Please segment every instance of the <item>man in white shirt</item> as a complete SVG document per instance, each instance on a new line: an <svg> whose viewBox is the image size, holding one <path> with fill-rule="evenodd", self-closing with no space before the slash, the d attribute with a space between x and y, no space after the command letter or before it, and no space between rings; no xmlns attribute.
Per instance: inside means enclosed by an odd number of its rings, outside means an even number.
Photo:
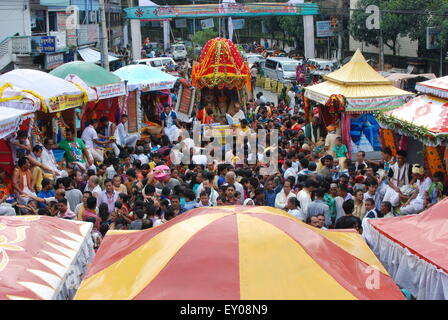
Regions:
<svg viewBox="0 0 448 320"><path fill-rule="evenodd" d="M292 88L292 86L288 91L288 93L287 94L290 99L289 106L290 110L294 110L295 104L295 93Z"/></svg>
<svg viewBox="0 0 448 320"><path fill-rule="evenodd" d="M244 189L242 185L238 182L236 180L236 176L235 172L231 171L228 171L225 177L226 183L223 185L234 185L235 187L235 191L238 191L241 195L243 201L245 200L244 193Z"/></svg>
<svg viewBox="0 0 448 320"><path fill-rule="evenodd" d="M365 152L363 151L359 151L358 153L357 151L356 158L355 167L355 171L358 171L358 168L361 166L359 165L364 165L364 169L366 169L368 166L366 162L365 161Z"/></svg>
<svg viewBox="0 0 448 320"><path fill-rule="evenodd" d="M406 162L407 153L401 149L397 153L397 162L392 165L390 169L394 172L392 177L387 177L387 184L386 191L384 196L383 201L390 202L394 208L399 206L400 202L400 195L401 193L400 188L405 185L409 185L412 176L410 164Z"/></svg>
<svg viewBox="0 0 448 320"><path fill-rule="evenodd" d="M234 125L240 124L241 120L245 119L245 117L244 113L241 109L241 108L240 104L236 102L234 105L234 112L235 112L232 116L232 120Z"/></svg>
<svg viewBox="0 0 448 320"><path fill-rule="evenodd" d="M280 209L284 209L286 208L288 203L288 199L292 197L296 198L296 195L291 191L292 187L291 183L288 179L284 182L283 189L276 195L275 200L275 207Z"/></svg>
<svg viewBox="0 0 448 320"><path fill-rule="evenodd" d="M25 131L18 131L16 135L16 137L13 137L9 139L11 150L13 158L14 164L17 164L18 159L28 154L32 151L32 147L28 138L28 133Z"/></svg>
<svg viewBox="0 0 448 320"><path fill-rule="evenodd" d="M307 211L308 213L308 207L309 205L312 201L311 194L315 188L315 183L313 179L308 178L305 183L304 187L297 195L297 197L300 203L302 212L306 213Z"/></svg>
<svg viewBox="0 0 448 320"><path fill-rule="evenodd" d="M290 176L294 177L296 183L297 181L297 171L292 167L292 163L291 160L286 160L285 162L285 166L284 179L286 179Z"/></svg>
<svg viewBox="0 0 448 320"><path fill-rule="evenodd" d="M84 130L80 138L85 142L86 151L90 153L90 157L97 161L102 162L104 161L103 150L94 146L95 143L104 145L110 143L109 138L105 141L100 141L98 135L96 131L98 124L98 120L92 119L89 124Z"/></svg>
<svg viewBox="0 0 448 320"><path fill-rule="evenodd" d="M259 106L262 103L266 104L267 103L267 99L264 97L262 92L258 92L260 93L257 93L256 97L257 96L256 104L257 103Z"/></svg>
<svg viewBox="0 0 448 320"><path fill-rule="evenodd" d="M161 125L164 129L164 134L169 138L170 142L178 142L178 139L180 134L179 130L180 124L176 113L171 107L169 104L165 104L164 107L164 113L163 111L160 116L161 124Z"/></svg>
<svg viewBox="0 0 448 320"><path fill-rule="evenodd" d="M141 162L142 166L144 164L148 164L149 162L149 158L144 154L144 150L143 146L137 146L136 150L137 158Z"/></svg>
<svg viewBox="0 0 448 320"><path fill-rule="evenodd" d="M202 165L207 166L207 162L208 160L206 155L205 154L201 154L201 148L197 147L195 147L191 149L193 154L192 159L192 163L196 165Z"/></svg>
<svg viewBox="0 0 448 320"><path fill-rule="evenodd" d="M419 164L414 164L412 167L412 172L413 178L416 182L416 189L414 193L405 204L401 207L400 212L401 215L417 214L424 210L426 193L428 190L432 182L430 178L425 175L425 168Z"/></svg>
<svg viewBox="0 0 448 320"><path fill-rule="evenodd" d="M95 175L94 175L90 177L86 186L84 190L85 192L88 191L92 193L92 196L98 199L99 195L102 191L101 187L99 185L99 180L97 176Z"/></svg>
<svg viewBox="0 0 448 320"><path fill-rule="evenodd" d="M128 146L134 148L137 142L140 138L140 133L130 134L129 133L127 129L126 124L128 120L128 116L124 113L121 117L121 121L116 127L114 135L116 139L116 144L122 147Z"/></svg>
<svg viewBox="0 0 448 320"><path fill-rule="evenodd" d="M196 191L196 194L197 198L200 198L200 193L201 195L202 191L210 191L209 198L210 203L214 206L218 205L217 204L217 199L219 196L218 192L212 187L210 180L207 179L212 177L210 176L208 176L199 186Z"/></svg>
<svg viewBox="0 0 448 320"><path fill-rule="evenodd" d="M42 153L40 157L41 161L41 163L59 174L60 177L67 177L68 175L66 171L64 170L59 170L58 163L57 163L52 150L54 143L53 139L49 138L45 138L44 141Z"/></svg>

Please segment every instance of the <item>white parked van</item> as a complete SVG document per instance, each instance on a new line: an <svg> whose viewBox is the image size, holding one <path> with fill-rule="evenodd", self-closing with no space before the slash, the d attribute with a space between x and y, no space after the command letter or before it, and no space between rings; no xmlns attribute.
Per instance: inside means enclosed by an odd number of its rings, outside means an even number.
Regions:
<svg viewBox="0 0 448 320"><path fill-rule="evenodd" d="M301 63L300 61L285 57L273 57L268 59L267 57L264 69L265 75L270 78L279 81L284 81L288 82L296 80L296 67Z"/></svg>
<svg viewBox="0 0 448 320"><path fill-rule="evenodd" d="M171 47L174 60L179 60L186 59L187 57L187 52L186 48L184 44L173 44L172 47Z"/></svg>
<svg viewBox="0 0 448 320"><path fill-rule="evenodd" d="M157 58L148 58L135 61L134 60L134 64L142 64L147 65L151 67L157 68L162 71L166 70L165 66L171 62L174 65L176 65L175 61L172 58L168 57L161 57Z"/></svg>

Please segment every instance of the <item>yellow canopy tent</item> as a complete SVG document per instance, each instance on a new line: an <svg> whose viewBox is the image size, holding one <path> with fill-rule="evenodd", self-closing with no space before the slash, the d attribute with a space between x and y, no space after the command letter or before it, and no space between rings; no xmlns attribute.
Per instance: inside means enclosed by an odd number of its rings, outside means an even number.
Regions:
<svg viewBox="0 0 448 320"><path fill-rule="evenodd" d="M324 76L327 81L311 86L305 88L305 97L322 104L326 104L332 95L341 95L345 97L347 102L345 111L358 113L392 109L401 105L407 102L408 97L412 97L413 93L402 90L393 86L392 81L385 78L373 69L367 62L359 49L358 49L350 61L345 65L331 74Z"/></svg>

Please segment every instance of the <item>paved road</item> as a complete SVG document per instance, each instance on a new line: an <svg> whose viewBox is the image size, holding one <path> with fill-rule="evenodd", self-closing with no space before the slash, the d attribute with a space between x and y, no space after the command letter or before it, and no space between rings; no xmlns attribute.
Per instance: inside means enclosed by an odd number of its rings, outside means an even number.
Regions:
<svg viewBox="0 0 448 320"><path fill-rule="evenodd" d="M265 98L266 96L267 101L270 102L274 102L274 104L277 104L278 102L278 97L277 93L273 93L270 91L265 90L259 87L255 87L257 88L254 90L255 96L258 92L262 91Z"/></svg>

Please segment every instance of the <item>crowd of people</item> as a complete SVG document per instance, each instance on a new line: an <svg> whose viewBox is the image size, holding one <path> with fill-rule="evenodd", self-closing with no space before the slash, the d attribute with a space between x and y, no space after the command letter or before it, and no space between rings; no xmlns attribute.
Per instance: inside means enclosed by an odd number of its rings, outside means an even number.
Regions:
<svg viewBox="0 0 448 320"><path fill-rule="evenodd" d="M1 192L0 215L33 214L93 222L93 233L97 247L108 230L118 229L139 230L156 227L194 208L225 205L268 206L277 208L316 228L354 228L361 233L363 224L367 219L419 213L437 202L445 193L442 173L436 173L431 178L423 165L408 163L406 151L399 150L394 158L389 148L382 149L380 161L366 160L365 153L360 150L351 161L347 149L334 126L324 127L318 113L313 113L312 121L307 121L300 96L300 88L295 84L280 94L278 103L268 102L261 91L242 108L237 108L238 115L230 127L236 134L236 139L231 143L214 150L215 157L208 157L201 153L207 146L205 142L198 146L182 132L190 133L194 124L207 128L213 123L213 113L208 106L200 106L191 123L180 122L171 106L165 105L161 117L164 130L160 136L129 135L126 129L127 115L122 115L118 125L105 118L90 120L78 139L74 130L67 129L63 140L57 144L50 137L32 145L30 132L20 131L9 141L16 165L11 179L0 169ZM250 136L256 136L260 129L278 132L278 142L268 143L255 152L255 158L237 156L235 144L247 145ZM262 169L272 164L271 159L274 152L278 155L274 174L262 174ZM57 148L65 151L65 158L57 163L54 152ZM179 144L188 145L187 154L175 150ZM216 152L222 151L223 161L217 161ZM244 147L245 156L251 152L250 148Z"/></svg>

